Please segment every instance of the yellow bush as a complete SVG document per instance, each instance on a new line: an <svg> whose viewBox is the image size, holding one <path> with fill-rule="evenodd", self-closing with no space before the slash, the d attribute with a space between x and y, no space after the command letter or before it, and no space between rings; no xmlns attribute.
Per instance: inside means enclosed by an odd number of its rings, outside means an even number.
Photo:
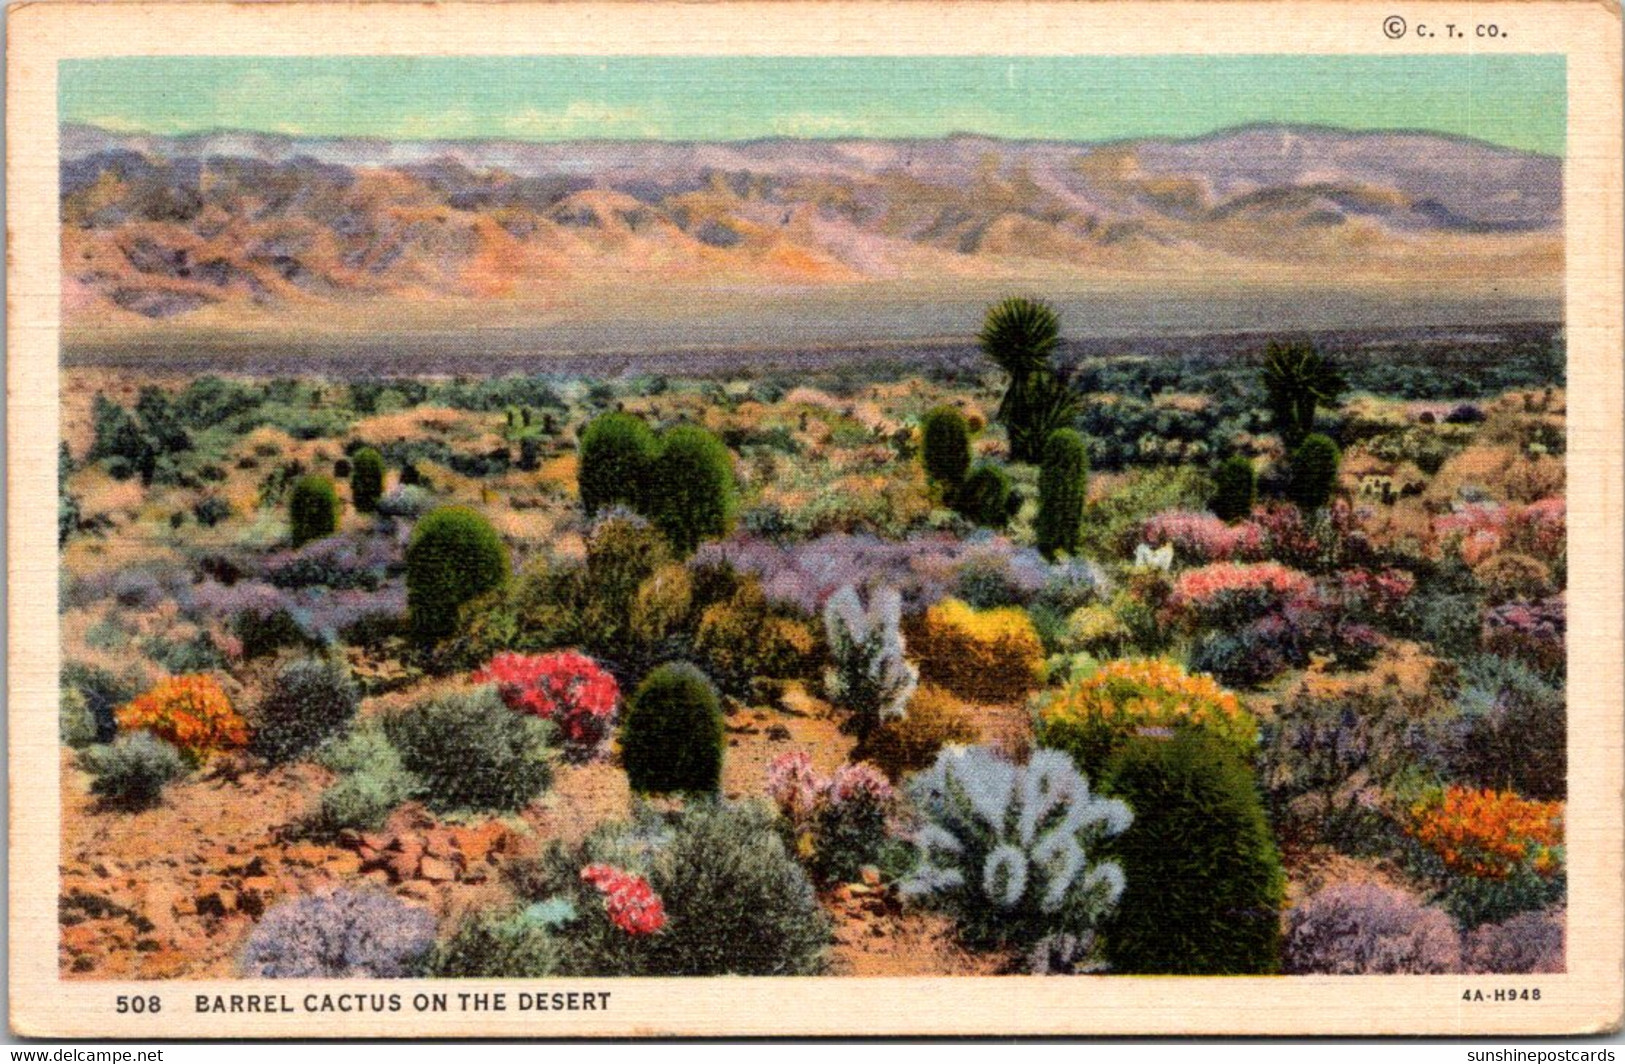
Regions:
<svg viewBox="0 0 1625 1064"><path fill-rule="evenodd" d="M1029 616L1022 609L1010 607L978 611L956 599L946 599L931 607L915 628L909 646L925 680L938 684L967 699L984 702L1018 701L1044 680L1044 653L1041 640Z"/></svg>
<svg viewBox="0 0 1625 1064"><path fill-rule="evenodd" d="M953 695L938 687L921 684L911 698L904 716L885 721L853 755L853 760L871 762L895 782L906 774L924 769L932 764L942 747L953 744L974 745L980 741L981 733L970 711Z"/></svg>

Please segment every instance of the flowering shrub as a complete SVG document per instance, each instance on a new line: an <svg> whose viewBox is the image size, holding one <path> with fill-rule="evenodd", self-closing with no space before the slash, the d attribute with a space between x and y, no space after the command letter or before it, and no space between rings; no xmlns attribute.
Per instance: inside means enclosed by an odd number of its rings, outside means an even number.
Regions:
<svg viewBox="0 0 1625 1064"><path fill-rule="evenodd" d="M1474 973L1559 973L1565 971L1565 910L1559 909L1519 913L1499 923L1483 925L1468 934L1465 941L1466 971Z"/></svg>
<svg viewBox="0 0 1625 1064"><path fill-rule="evenodd" d="M943 747L950 744L970 745L979 741L981 733L969 710L949 692L929 684L918 688L908 704L904 716L887 721L853 752L854 757L875 765L893 782L905 774L928 767Z"/></svg>
<svg viewBox="0 0 1625 1064"><path fill-rule="evenodd" d="M1490 556L1475 566L1473 572L1483 589L1487 601L1494 606L1512 601L1530 601L1549 595L1553 589L1550 569L1543 562L1530 556L1507 551L1503 551Z"/></svg>
<svg viewBox="0 0 1625 1064"><path fill-rule="evenodd" d="M1545 879L1560 873L1563 863L1563 803L1527 801L1508 791L1478 790L1455 786L1420 800L1412 808L1408 834L1440 858L1449 872L1474 878L1504 880L1526 869Z"/></svg>
<svg viewBox="0 0 1625 1064"><path fill-rule="evenodd" d="M592 885L603 895L606 913L611 923L625 933L634 936L652 935L665 927L666 917L662 901L643 877L606 864L592 864L583 868L580 874L583 881Z"/></svg>
<svg viewBox="0 0 1625 1064"><path fill-rule="evenodd" d="M604 754L613 729L620 692L614 677L589 657L573 650L540 655L500 654L472 677L476 683L495 683L499 696L510 709L552 721L559 730L564 756L575 763L588 762Z"/></svg>
<svg viewBox="0 0 1625 1064"><path fill-rule="evenodd" d="M1391 568L1377 571L1361 568L1341 570L1336 576L1333 585L1336 598L1346 613L1360 617L1385 620L1395 617L1415 590L1416 580L1413 574L1404 570Z"/></svg>
<svg viewBox="0 0 1625 1064"><path fill-rule="evenodd" d="M1367 883L1341 883L1324 888L1288 911L1286 936L1283 945L1283 973L1288 974L1433 974L1460 971L1461 943L1456 928L1446 912L1426 906L1403 890Z"/></svg>
<svg viewBox="0 0 1625 1064"><path fill-rule="evenodd" d="M1556 558L1566 552L1566 500L1559 496L1540 499L1514 512L1508 522L1507 546L1542 558Z"/></svg>
<svg viewBox="0 0 1625 1064"><path fill-rule="evenodd" d="M768 768L768 795L778 807L792 835L795 853L805 859L816 880L827 883L851 881L864 865L875 863L886 837L886 818L896 803L896 794L887 779L872 766L861 763L845 763L829 778L818 776L805 752L791 752L775 758Z"/></svg>
<svg viewBox="0 0 1625 1064"><path fill-rule="evenodd" d="M977 612L959 600L947 599L931 607L911 635L922 677L968 699L986 702L1017 700L1042 682L1044 667L1043 643L1026 612L1012 607Z"/></svg>
<svg viewBox="0 0 1625 1064"><path fill-rule="evenodd" d="M1500 550L1507 532L1510 515L1510 509L1495 502L1459 502L1449 513L1438 516L1433 522L1433 534L1447 549L1455 552L1470 566L1476 565Z"/></svg>
<svg viewBox="0 0 1625 1064"><path fill-rule="evenodd" d="M427 910L406 904L390 894L339 889L326 893L300 897L274 906L251 932L239 962L245 976L263 978L401 978L415 975L435 940L435 919Z"/></svg>
<svg viewBox="0 0 1625 1064"><path fill-rule="evenodd" d="M1221 563L1186 571L1177 578L1166 607L1173 617L1193 627L1226 627L1249 620L1281 608L1291 599L1306 595L1313 589L1313 583L1307 575L1274 562L1252 564Z"/></svg>
<svg viewBox="0 0 1625 1064"><path fill-rule="evenodd" d="M1124 872L1116 862L1090 860L1096 846L1125 831L1134 819L1125 803L1092 795L1088 782L1063 753L1038 750L1025 767L1011 764L986 747L945 748L931 768L911 778L906 789L925 822L913 840L923 860L901 885L905 897L927 900L950 911L959 922L962 935L972 944L1004 943L1029 947L1060 934L1090 940L1125 888Z"/></svg>
<svg viewBox="0 0 1625 1064"><path fill-rule="evenodd" d="M147 730L176 747L193 764L200 764L216 752L244 746L250 737L248 727L216 680L208 675L187 675L164 680L117 711L118 726L125 731Z"/></svg>
<svg viewBox="0 0 1625 1064"><path fill-rule="evenodd" d="M1488 653L1519 658L1548 674L1560 674L1564 668L1566 655L1565 641L1566 615L1564 598L1560 595L1532 603L1514 602L1495 607L1486 613L1481 630L1482 647Z"/></svg>
<svg viewBox="0 0 1625 1064"><path fill-rule="evenodd" d="M1152 547L1171 545L1178 560L1185 564L1201 565L1221 561L1259 561L1266 557L1267 538L1263 527L1249 521L1229 524L1212 513L1189 511L1168 511L1156 515L1146 521L1141 534L1144 542Z"/></svg>
<svg viewBox="0 0 1625 1064"><path fill-rule="evenodd" d="M1236 697L1205 675L1192 676L1173 663L1148 659L1126 659L1108 662L1092 674L1057 691L1047 693L1038 701L1039 741L1043 745L1066 751L1087 771L1098 771L1121 742L1135 733L1151 729L1189 729L1207 731L1247 757L1257 741L1258 725Z"/></svg>

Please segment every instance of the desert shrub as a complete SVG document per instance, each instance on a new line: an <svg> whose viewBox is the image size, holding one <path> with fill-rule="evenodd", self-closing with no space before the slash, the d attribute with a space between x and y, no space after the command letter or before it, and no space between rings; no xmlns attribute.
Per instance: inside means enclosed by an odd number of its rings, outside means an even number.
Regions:
<svg viewBox="0 0 1625 1064"><path fill-rule="evenodd" d="M370 447L363 447L352 455L349 474L352 504L359 513L371 513L376 511L384 489L384 461L378 451Z"/></svg>
<svg viewBox="0 0 1625 1064"><path fill-rule="evenodd" d="M1175 581L1166 605L1170 615L1192 627L1233 628L1279 609L1293 598L1305 595L1313 589L1313 581L1305 574L1273 562L1253 564L1220 563L1184 571Z"/></svg>
<svg viewBox="0 0 1625 1064"><path fill-rule="evenodd" d="M1170 510L1198 510L1205 505L1212 492L1211 481L1202 470L1187 466L1133 472L1118 486L1099 499L1086 503L1079 553L1091 557L1120 557L1133 552L1145 520L1155 514Z"/></svg>
<svg viewBox="0 0 1625 1064"><path fill-rule="evenodd" d="M702 541L727 535L732 525L737 507L738 491L734 475L732 454L725 445L707 430L686 424L672 429L663 435L648 486L650 518L680 555L691 555Z"/></svg>
<svg viewBox="0 0 1625 1064"><path fill-rule="evenodd" d="M939 406L927 412L921 419L921 460L927 474L942 489L944 500L951 504L965 478L971 463L970 433L968 424L962 412L950 406Z"/></svg>
<svg viewBox="0 0 1625 1064"><path fill-rule="evenodd" d="M212 528L232 516L233 510L229 503L217 495L207 494L192 506L192 513L198 524L206 528Z"/></svg>
<svg viewBox="0 0 1625 1064"><path fill-rule="evenodd" d="M995 464L984 462L975 466L967 476L956 497L955 509L968 520L982 527L1001 529L1008 523L1020 501L1014 493L1008 473Z"/></svg>
<svg viewBox="0 0 1625 1064"><path fill-rule="evenodd" d="M1026 606L1041 591L1049 575L1049 568L1035 552L1012 551L1002 546L1003 540L974 545L963 552L953 570L952 595L976 609L985 609L1007 606Z"/></svg>
<svg viewBox="0 0 1625 1064"><path fill-rule="evenodd" d="M874 764L894 783L907 774L931 766L942 747L950 745L972 745L980 740L981 734L974 717L964 705L946 691L929 685L916 687L903 715L887 720L853 751L854 758Z"/></svg>
<svg viewBox="0 0 1625 1064"><path fill-rule="evenodd" d="M1481 648L1487 653L1517 658L1548 677L1559 680L1564 674L1566 663L1566 606L1562 595L1531 603L1513 602L1492 608L1484 614L1480 635Z"/></svg>
<svg viewBox="0 0 1625 1064"><path fill-rule="evenodd" d="M544 978L558 974L561 947L553 931L554 923L544 902L516 910L499 909L467 913L455 926L450 935L434 945L425 966L425 975L432 978L466 978L511 979Z"/></svg>
<svg viewBox="0 0 1625 1064"><path fill-rule="evenodd" d="M317 762L339 775L339 779L323 792L307 825L318 836L333 837L343 830L370 831L381 828L392 811L419 789L419 784L404 770L399 753L377 726L357 727L341 737L331 740L318 749Z"/></svg>
<svg viewBox="0 0 1625 1064"><path fill-rule="evenodd" d="M306 476L295 482L289 496L290 535L293 547L298 548L309 542L333 534L338 526L340 502L332 481L322 476Z"/></svg>
<svg viewBox="0 0 1625 1064"><path fill-rule="evenodd" d="M855 588L848 586L835 593L825 605L824 620L831 665L825 676L825 693L832 703L846 714L844 727L864 743L878 727L902 715L918 683L919 670L907 661L901 627L901 597L893 588L881 588L872 593L866 609Z"/></svg>
<svg viewBox="0 0 1625 1064"><path fill-rule="evenodd" d="M1253 522L1227 523L1214 514L1175 510L1158 513L1145 522L1141 535L1145 543L1153 547L1171 546L1178 562L1189 565L1206 565L1214 562L1263 560L1268 546L1264 528Z"/></svg>
<svg viewBox="0 0 1625 1064"><path fill-rule="evenodd" d="M694 653L722 692L735 697L749 697L755 678L789 678L805 676L812 670L817 640L804 622L770 605L754 576L743 579L728 598L703 608L693 638Z"/></svg>
<svg viewBox="0 0 1625 1064"><path fill-rule="evenodd" d="M553 846L542 859L510 869L522 896L552 902L566 901L576 915L557 929L563 948L562 973L584 975L807 975L822 972L830 929L806 872L785 849L772 813L759 803L730 804L702 800L666 819L644 808L633 823L602 826L578 847ZM644 933L657 911L662 920L657 931ZM621 894L619 921L613 910Z"/></svg>
<svg viewBox="0 0 1625 1064"><path fill-rule="evenodd" d="M494 683L500 697L510 709L553 722L560 735L565 758L580 764L606 755L620 697L620 690L613 676L587 656L573 650L539 655L500 654L486 666L472 677L476 683Z"/></svg>
<svg viewBox="0 0 1625 1064"><path fill-rule="evenodd" d="M303 660L289 663L278 671L254 712L254 733L251 750L274 763L297 758L344 728L354 716L359 704L359 693L346 667L334 661Z"/></svg>
<svg viewBox="0 0 1625 1064"><path fill-rule="evenodd" d="M110 807L133 811L149 808L159 803L164 786L186 774L187 764L181 753L170 743L148 732L119 735L111 743L89 747L80 754L80 765L92 776L91 791Z"/></svg>
<svg viewBox="0 0 1625 1064"><path fill-rule="evenodd" d="M692 666L678 663L661 666L649 674L630 699L621 727L621 758L632 789L639 793L714 793L720 785L724 745L723 722L716 691L704 674Z"/></svg>
<svg viewBox="0 0 1625 1064"><path fill-rule="evenodd" d="M403 484L385 493L378 499L375 509L380 516L395 518L414 518L427 513L436 506L436 498L432 492L418 485L405 483L403 473Z"/></svg>
<svg viewBox="0 0 1625 1064"><path fill-rule="evenodd" d="M1101 605L1089 605L1077 609L1067 618L1058 642L1058 651L1068 654L1086 653L1099 658L1116 657L1125 650L1131 638L1131 631L1111 608Z"/></svg>
<svg viewBox="0 0 1625 1064"><path fill-rule="evenodd" d="M208 631L198 631L187 639L175 640L162 635L152 635L140 641L141 653L171 674L198 673L222 669L226 664L226 658Z"/></svg>
<svg viewBox="0 0 1625 1064"><path fill-rule="evenodd" d="M641 640L633 621L633 607L641 587L671 561L671 549L660 532L645 519L623 510L604 511L588 533L585 570L578 582L562 571L548 589L537 588L556 606L577 614L578 630L572 640L608 661L632 665L651 649ZM571 600L579 589L579 601Z"/></svg>
<svg viewBox="0 0 1625 1064"><path fill-rule="evenodd" d="M781 755L768 764L767 793L780 811L795 853L802 856L817 883L840 883L855 880L862 866L875 864L887 839L887 820L898 799L889 782L875 767L860 763L843 764L830 778L817 775L807 754L799 751Z"/></svg>
<svg viewBox="0 0 1625 1064"><path fill-rule="evenodd" d="M406 549L407 604L415 637L428 643L452 634L456 625L458 608L467 601L503 586L509 575L508 550L487 521L473 510L446 505L431 512L418 521Z"/></svg>
<svg viewBox="0 0 1625 1064"><path fill-rule="evenodd" d="M75 661L65 661L60 671L60 686L65 690L75 692L82 696L95 724L95 742L109 742L117 732L116 712L118 707L134 698L140 692L143 682L137 674L118 675L102 667Z"/></svg>
<svg viewBox="0 0 1625 1064"><path fill-rule="evenodd" d="M1562 907L1554 910L1522 912L1501 922L1482 925L1466 935L1464 946L1466 972L1487 974L1560 973L1566 968L1566 914Z"/></svg>
<svg viewBox="0 0 1625 1064"><path fill-rule="evenodd" d="M1036 705L1039 744L1067 752L1085 773L1097 774L1104 769L1115 751L1134 736L1146 730L1203 731L1243 758L1250 757L1257 741L1258 724L1237 697L1203 675L1190 676L1173 663L1147 659L1125 659L1106 663L1088 676L1040 696Z"/></svg>
<svg viewBox="0 0 1625 1064"><path fill-rule="evenodd" d="M1291 667L1291 661L1268 636L1269 628L1251 625L1237 633L1213 632L1203 636L1193 645L1188 660L1189 670L1193 673L1209 675L1220 683L1232 688L1255 689L1265 685Z"/></svg>
<svg viewBox="0 0 1625 1064"><path fill-rule="evenodd" d="M419 796L434 811L515 811L523 808L550 786L553 776L553 741L557 731L550 722L509 711L491 686L435 697L383 717L382 726L391 744L399 751L402 765L419 783Z"/></svg>
<svg viewBox="0 0 1625 1064"><path fill-rule="evenodd" d="M659 448L653 432L642 418L621 412L610 412L595 418L582 430L580 438L578 484L583 509L590 517L603 508L619 505L638 510L644 506Z"/></svg>
<svg viewBox="0 0 1625 1064"><path fill-rule="evenodd" d="M272 907L249 935L239 961L246 978L406 978L418 975L435 938L435 920L429 912L381 892L342 889L290 899Z"/></svg>
<svg viewBox="0 0 1625 1064"><path fill-rule="evenodd" d="M1465 928L1502 920L1516 913L1546 907L1563 897L1566 879L1564 871L1563 803L1528 801L1510 792L1455 786L1430 792L1413 804L1404 830L1420 849L1415 858L1423 874L1435 883L1441 904Z"/></svg>
<svg viewBox="0 0 1625 1064"><path fill-rule="evenodd" d="M62 685L59 689L59 740L63 745L76 749L86 747L98 740L98 724L88 700L78 688Z"/></svg>
<svg viewBox="0 0 1625 1064"><path fill-rule="evenodd" d="M232 706L228 697L214 678L206 675L187 675L162 680L149 690L117 710L118 727L125 731L147 730L175 746L192 765L200 764L217 752L244 746L249 740L248 727Z"/></svg>
<svg viewBox="0 0 1625 1064"><path fill-rule="evenodd" d="M1054 432L1045 443L1038 484L1039 506L1035 527L1038 549L1047 559L1062 554L1071 555L1077 553L1084 506L1087 494L1088 454L1082 437L1071 428Z"/></svg>
<svg viewBox="0 0 1625 1064"><path fill-rule="evenodd" d="M1427 907L1404 890L1370 883L1341 883L1323 888L1288 911L1281 970L1286 974L1368 975L1373 974L1440 974L1461 971L1461 941L1454 924L1443 911Z"/></svg>
<svg viewBox="0 0 1625 1064"><path fill-rule="evenodd" d="M968 699L987 702L1018 700L1043 681L1044 647L1028 615L1017 607L978 611L955 599L946 599L929 608L911 639L922 677Z"/></svg>
<svg viewBox="0 0 1625 1064"><path fill-rule="evenodd" d="M385 582L390 568L398 558L393 542L378 536L357 537L332 536L308 544L296 550L270 555L263 563L265 579L276 587L289 589L320 587L332 590L376 590Z"/></svg>
<svg viewBox="0 0 1625 1064"><path fill-rule="evenodd" d="M1240 455L1234 455L1219 464L1214 475L1215 490L1208 507L1214 515L1227 522L1235 522L1250 515L1256 502L1257 487L1255 470L1250 460Z"/></svg>
<svg viewBox="0 0 1625 1064"><path fill-rule="evenodd" d="M1116 913L1105 927L1105 953L1112 970L1123 973L1200 975L1273 973L1278 969L1284 875L1252 773L1231 744L1199 731L1178 730L1170 737L1142 735L1129 738L1114 755L1101 790L1123 801L1133 812L1134 824L1107 848L1121 864L1128 884Z"/></svg>
<svg viewBox="0 0 1625 1064"><path fill-rule="evenodd" d="M944 749L931 768L910 778L906 788L924 824L914 838L922 862L902 883L903 896L924 900L953 914L968 944L1030 947L1063 934L1088 941L1124 890L1124 870L1114 862L1099 860L1101 844L1126 830L1133 819L1123 802L1096 797L1070 760L1057 752L1037 751L1026 766L1015 766L984 746Z"/></svg>
<svg viewBox="0 0 1625 1064"><path fill-rule="evenodd" d="M1566 797L1567 763L1567 731L1564 693L1515 658L1480 654L1462 664L1460 692L1456 699L1458 740L1452 749L1449 764L1451 777L1482 787L1511 790L1535 799L1554 800Z"/></svg>
<svg viewBox="0 0 1625 1064"><path fill-rule="evenodd" d="M1501 552L1490 557L1474 568L1473 572L1483 590L1487 603L1493 606L1517 600L1537 600L1550 594L1553 589L1550 569L1542 562L1530 556L1511 552Z"/></svg>
<svg viewBox="0 0 1625 1064"><path fill-rule="evenodd" d="M1311 434L1292 452L1291 473L1288 489L1289 498L1303 511L1309 512L1324 508L1336 487L1342 454L1333 440L1321 434Z"/></svg>

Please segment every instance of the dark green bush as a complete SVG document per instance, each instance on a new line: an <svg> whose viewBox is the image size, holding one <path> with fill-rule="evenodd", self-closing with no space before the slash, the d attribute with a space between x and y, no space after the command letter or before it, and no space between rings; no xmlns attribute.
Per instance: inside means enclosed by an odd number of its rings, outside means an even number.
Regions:
<svg viewBox="0 0 1625 1064"><path fill-rule="evenodd" d="M1010 478L1000 466L983 462L972 469L958 494L955 507L964 518L980 526L1002 530L1012 516L1013 502L1019 507L1019 496L1014 494Z"/></svg>
<svg viewBox="0 0 1625 1064"><path fill-rule="evenodd" d="M1320 509L1326 505L1336 487L1341 459L1341 453L1335 442L1322 434L1310 434L1292 453L1290 479L1288 489L1291 500L1306 513Z"/></svg>
<svg viewBox="0 0 1625 1064"><path fill-rule="evenodd" d="M346 667L334 661L310 659L288 663L278 671L253 715L254 735L250 746L254 753L273 762L283 762L297 758L344 728L355 715L359 702L359 692Z"/></svg>
<svg viewBox="0 0 1625 1064"><path fill-rule="evenodd" d="M83 694L78 689L62 685L59 690L59 739L63 745L77 749L89 746L97 740L97 723Z"/></svg>
<svg viewBox="0 0 1625 1064"><path fill-rule="evenodd" d="M1220 464L1215 472L1215 492L1208 506L1215 515L1228 522L1234 522L1251 515L1255 504L1257 491L1256 473L1250 460L1240 455L1234 455Z"/></svg>
<svg viewBox="0 0 1625 1064"><path fill-rule="evenodd" d="M134 670L118 675L100 666L70 660L63 663L60 672L60 686L67 691L74 691L81 695L94 723L95 733L93 741L103 743L111 741L117 732L115 712L118 707L134 698L152 682Z"/></svg>
<svg viewBox="0 0 1625 1064"><path fill-rule="evenodd" d="M641 511L645 507L644 492L649 482L659 448L653 433L642 418L622 412L612 412L598 416L582 430L579 447L578 485L582 507L589 516L606 507L619 504Z"/></svg>
<svg viewBox="0 0 1625 1064"><path fill-rule="evenodd" d="M945 499L951 500L967 473L971 463L970 431L967 420L959 410L950 406L938 406L925 414L921 422L921 458L927 475L943 489Z"/></svg>
<svg viewBox="0 0 1625 1064"><path fill-rule="evenodd" d="M275 607L263 610L256 607L246 607L232 616L232 631L241 644L243 659L250 660L272 654L284 648L314 646L314 641L289 610L283 607Z"/></svg>
<svg viewBox="0 0 1625 1064"><path fill-rule="evenodd" d="M515 911L498 910L469 913L459 921L449 937L436 944L429 957L426 974L432 978L478 978L501 979L542 978L559 974L561 947L549 924L535 915L534 908Z"/></svg>
<svg viewBox="0 0 1625 1064"><path fill-rule="evenodd" d="M717 437L697 426L679 426L664 434L648 485L649 516L679 554L691 554L703 540L724 536L730 530L737 506L737 488L734 475L732 454Z"/></svg>
<svg viewBox="0 0 1625 1064"><path fill-rule="evenodd" d="M355 453L350 462L350 484L352 503L359 513L371 513L375 511L384 486L384 461L378 451L370 447L364 447Z"/></svg>
<svg viewBox="0 0 1625 1064"><path fill-rule="evenodd" d="M1076 554L1087 490L1088 458L1086 446L1081 436L1074 430L1062 429L1051 434L1044 446L1038 484L1039 506L1035 528L1038 547L1045 557L1053 559L1059 553Z"/></svg>
<svg viewBox="0 0 1625 1064"><path fill-rule="evenodd" d="M419 789L419 784L403 767L399 753L377 726L356 727L341 738L327 742L318 750L316 760L341 777L323 793L307 826L319 837L333 837L343 830L372 831L382 827L392 811Z"/></svg>
<svg viewBox="0 0 1625 1064"><path fill-rule="evenodd" d="M146 731L122 734L108 744L87 748L81 755L81 766L93 776L91 791L110 807L132 811L149 808L159 803L164 786L186 774L186 764L180 752L172 745Z"/></svg>
<svg viewBox="0 0 1625 1064"><path fill-rule="evenodd" d="M660 794L679 792L713 793L719 790L724 747L724 729L717 693L705 675L691 665L678 663L661 666L649 674L629 701L621 727L621 759L634 792Z"/></svg>
<svg viewBox="0 0 1625 1064"><path fill-rule="evenodd" d="M1251 772L1232 751L1198 732L1181 732L1170 738L1143 736L1130 740L1111 760L1104 791L1127 802L1135 814L1131 827L1108 847L1122 866L1128 883L1115 914L1105 926L1105 951L1112 970L1120 973L1200 975L1273 973L1278 970L1284 881L1281 864Z"/></svg>
<svg viewBox="0 0 1625 1064"><path fill-rule="evenodd" d="M456 626L459 607L470 600L504 585L509 575L508 550L489 523L478 513L465 507L447 506L435 509L423 517L415 527L405 553L408 610L414 635L425 644L452 634Z"/></svg>
<svg viewBox="0 0 1625 1064"><path fill-rule="evenodd" d="M548 721L509 710L491 686L422 701L383 718L384 733L399 753L403 768L417 780L420 797L433 811L516 811L525 807L552 783L556 728Z"/></svg>
<svg viewBox="0 0 1625 1064"><path fill-rule="evenodd" d="M333 534L337 530L340 502L332 480L322 476L311 475L303 477L294 484L289 498L290 531L293 546L297 548L311 541Z"/></svg>

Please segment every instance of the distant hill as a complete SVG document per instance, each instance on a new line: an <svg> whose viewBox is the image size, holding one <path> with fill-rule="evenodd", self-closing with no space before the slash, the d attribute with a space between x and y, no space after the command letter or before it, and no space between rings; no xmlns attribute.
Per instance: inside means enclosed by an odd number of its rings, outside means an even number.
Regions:
<svg viewBox="0 0 1625 1064"><path fill-rule="evenodd" d="M1196 139L1081 144L960 137L926 140L771 140L731 143L611 142L536 143L311 139L233 132L177 137L126 135L88 126L65 126L61 136L64 314L69 327L127 328L154 321L215 327L265 322L320 328L324 310L370 316L407 306L553 308L590 305L598 292L819 285L1083 284L1095 281L1301 284L1318 289L1366 281L1556 289L1562 272L1562 160L1467 140L1416 133L1367 133L1279 126L1246 127Z"/></svg>

